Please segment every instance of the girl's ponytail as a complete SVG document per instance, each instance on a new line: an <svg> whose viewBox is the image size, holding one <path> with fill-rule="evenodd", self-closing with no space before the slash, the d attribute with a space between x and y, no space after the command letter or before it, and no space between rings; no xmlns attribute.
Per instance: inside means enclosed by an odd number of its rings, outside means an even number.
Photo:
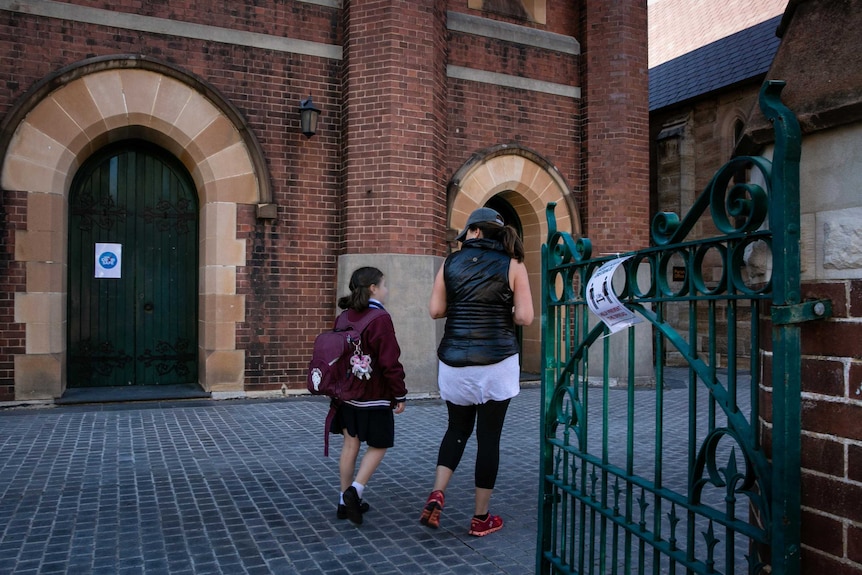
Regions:
<svg viewBox="0 0 862 575"><path fill-rule="evenodd" d="M352 309L358 311L362 311L369 307L370 294L370 286L379 284L384 275L379 269L372 267L361 267L354 271L351 277L349 284L350 293L338 299L338 305L340 309Z"/></svg>

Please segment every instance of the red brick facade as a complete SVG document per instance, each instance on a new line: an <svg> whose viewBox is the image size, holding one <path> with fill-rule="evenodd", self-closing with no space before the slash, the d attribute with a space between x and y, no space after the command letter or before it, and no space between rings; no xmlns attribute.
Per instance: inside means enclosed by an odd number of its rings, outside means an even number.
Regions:
<svg viewBox="0 0 862 575"><path fill-rule="evenodd" d="M25 352L25 336L23 326L14 322L14 303L15 293L24 289L25 280L24 265L14 261L14 243L12 239L15 230L25 218L26 202L23 193L5 192L3 208L7 221L0 233L0 240L4 248L0 252L0 263L3 280L0 290L0 320L2 327L0 338L0 357L3 361L0 365L0 402L14 399L14 366L12 358Z"/></svg>
<svg viewBox="0 0 862 575"><path fill-rule="evenodd" d="M273 195L260 202L277 204L277 218L260 218L254 204L236 204L236 239L245 242L245 262L236 269L236 293L244 299L244 320L236 324L234 348L245 356L241 388L247 392L300 389L313 336L331 320L338 287L338 260L346 254L396 254L421 257L446 255L453 218L448 190L454 173L478 153L502 145L534 155L556 170L568 188L566 201L600 252L646 246L647 215L646 6L641 0L546 0L546 24L468 9L466 1L328 0L290 1L264 5L247 2L216 2L203 11L194 3L68 1L69 10L61 14L39 0L28 0L21 7L0 11L0 50L5 81L0 86L1 151L8 150L16 128L26 115L27 93L45 81L57 88L64 86L63 70L94 58L134 57L152 60L200 80L202 87L236 109L242 125L259 144L264 170L259 174ZM6 189L2 201L3 281L0 293L0 401L16 400L16 358L28 353L24 325L15 319L15 294L32 291L15 233L33 225L24 190ZM323 112L317 134L308 140L298 132L298 104L309 95ZM525 221L544 222L544 206L529 206ZM570 41L579 51L559 50L542 42ZM510 31L539 37L539 41L509 41ZM457 29L449 24L450 14L473 20ZM493 33L474 32L476 21ZM494 34L494 26L510 27Z"/></svg>
<svg viewBox="0 0 862 575"><path fill-rule="evenodd" d="M858 569L846 561L861 562L862 532L854 525L862 521L862 450L857 444L862 441L859 423L862 411L858 401L862 390L862 349L859 344L862 327L862 281L844 281L803 283L803 300L830 300L832 305L831 318L801 323L800 328L802 351L801 380L801 502L802 573L858 573ZM770 408L772 399L771 383L767 383L767 389L761 396L766 426L762 428L766 450L770 452L773 415ZM771 342L767 339L763 382L771 382Z"/></svg>
<svg viewBox="0 0 862 575"><path fill-rule="evenodd" d="M858 564L862 563L862 532L856 525L862 522L862 451L858 444L862 439L859 423L862 413L860 402L862 395L862 346L862 282L854 280L824 283L809 283L804 286L803 299L830 299L833 307L832 319L804 324L802 331L802 390L804 395L802 405L802 538L804 545L817 551L803 551L803 573L859 573L858 567L846 563L847 559Z"/></svg>
<svg viewBox="0 0 862 575"><path fill-rule="evenodd" d="M586 186L589 192L585 200L588 207L586 224L591 239L601 252L623 252L648 246L648 228L636 224L649 219L649 188L648 141L643 126L630 120L648 116L648 85L630 81L632 72L646 73L648 67L647 54L633 41L647 25L646 12L632 9L631 3L621 2L589 3L582 15L585 38L585 67L587 71L583 80L586 87L585 110L582 120L584 143L582 160L587 179ZM595 26L595 22L603 22L605 26Z"/></svg>

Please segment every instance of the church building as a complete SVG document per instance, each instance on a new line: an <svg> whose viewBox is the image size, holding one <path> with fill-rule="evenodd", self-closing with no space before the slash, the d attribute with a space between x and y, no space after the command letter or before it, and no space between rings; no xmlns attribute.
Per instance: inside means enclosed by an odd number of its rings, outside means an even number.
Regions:
<svg viewBox="0 0 862 575"><path fill-rule="evenodd" d="M596 254L642 249L648 242L649 194L646 0L177 0L0 0L0 362L0 402L55 401L77 388L102 388L122 400L124 389L193 387L214 398L303 393L313 338L331 324L352 269L368 264L383 270L390 290L388 305L402 349L408 388L415 397L436 394L436 347L444 325L426 310L433 278L471 211L484 205L496 209L523 237L538 320L522 330L522 371L537 374L541 366L541 247L548 237L547 208L552 202L558 229L590 237Z"/></svg>

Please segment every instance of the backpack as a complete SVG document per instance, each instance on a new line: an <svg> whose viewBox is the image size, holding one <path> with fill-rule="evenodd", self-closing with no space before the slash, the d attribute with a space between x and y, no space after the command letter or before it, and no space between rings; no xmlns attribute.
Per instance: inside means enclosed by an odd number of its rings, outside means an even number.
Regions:
<svg viewBox="0 0 862 575"><path fill-rule="evenodd" d="M307 374L307 390L314 395L324 395L339 401L346 401L358 399L364 391L364 379L369 379L372 367L370 357L363 353L361 346L362 333L369 323L387 312L372 307L358 322L348 322L346 309L337 319L334 328L318 335L315 340Z"/></svg>
<svg viewBox="0 0 862 575"><path fill-rule="evenodd" d="M361 345L361 336L369 323L387 312L372 307L358 322L349 322L346 309L337 319L334 328L318 335L315 340L307 375L307 389L314 395L323 395L333 398L325 420L324 439L324 456L328 456L330 427L339 402L360 398L364 390L363 379L369 379L372 367L370 357L362 352Z"/></svg>

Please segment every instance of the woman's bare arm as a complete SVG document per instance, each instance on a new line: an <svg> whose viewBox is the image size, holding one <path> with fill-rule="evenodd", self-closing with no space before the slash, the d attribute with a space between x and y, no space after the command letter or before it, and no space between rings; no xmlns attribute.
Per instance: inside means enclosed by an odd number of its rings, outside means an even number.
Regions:
<svg viewBox="0 0 862 575"><path fill-rule="evenodd" d="M446 317L447 311L446 289L443 274L444 268L441 266L435 278L429 303L429 311L431 318L436 319Z"/></svg>
<svg viewBox="0 0 862 575"><path fill-rule="evenodd" d="M525 326L531 324L534 318L534 312L532 298L527 270L523 263L513 259L510 264L509 275L510 285L514 293L514 308L513 312L515 324Z"/></svg>

